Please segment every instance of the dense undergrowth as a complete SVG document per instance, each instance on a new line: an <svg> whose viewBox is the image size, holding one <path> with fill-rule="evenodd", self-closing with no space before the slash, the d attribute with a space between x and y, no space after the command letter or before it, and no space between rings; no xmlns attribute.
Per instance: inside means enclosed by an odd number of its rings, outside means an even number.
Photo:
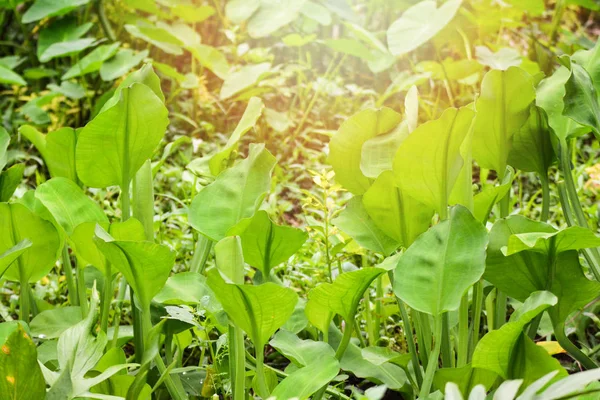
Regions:
<svg viewBox="0 0 600 400"><path fill-rule="evenodd" d="M600 46L596 44L598 3L593 0L397 0L0 0L0 111L0 279L0 399L328 399L588 399L600 398L599 326L600 259L596 197L600 179L597 155L600 135Z"/></svg>

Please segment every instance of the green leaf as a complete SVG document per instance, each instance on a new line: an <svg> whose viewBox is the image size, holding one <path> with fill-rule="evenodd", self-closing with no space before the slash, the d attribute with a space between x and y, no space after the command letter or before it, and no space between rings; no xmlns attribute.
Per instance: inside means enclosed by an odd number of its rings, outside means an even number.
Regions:
<svg viewBox="0 0 600 400"><path fill-rule="evenodd" d="M41 58L45 51L52 45L56 43L73 41L79 39L89 31L93 27L93 23L89 22L81 25L77 25L77 19L72 17L65 17L52 23L48 26L40 30L39 36L37 42L37 57Z"/></svg>
<svg viewBox="0 0 600 400"><path fill-rule="evenodd" d="M374 61L375 57L371 51L366 45L359 41L354 39L344 38L338 39L328 39L323 42L328 47L337 52L357 57L366 61Z"/></svg>
<svg viewBox="0 0 600 400"><path fill-rule="evenodd" d="M291 289L282 287L273 283L267 283L256 286L228 284L221 277L218 271L214 269L208 272L207 283L213 291L233 323L247 333L257 349L262 349L269 339L288 319L292 314L298 298L295 292Z"/></svg>
<svg viewBox="0 0 600 400"><path fill-rule="evenodd" d="M260 38L265 37L273 33L279 29L293 22L298 16L306 0L298 0L291 2L267 2L261 1L258 10L253 14L248 23L247 28L248 34L253 38Z"/></svg>
<svg viewBox="0 0 600 400"><path fill-rule="evenodd" d="M226 79L229 74L230 67L226 57L223 53L216 48L205 44L197 44L186 49L199 61L201 65L210 70L218 77L221 79Z"/></svg>
<svg viewBox="0 0 600 400"><path fill-rule="evenodd" d="M536 90L536 104L545 110L548 116L548 123L554 133L561 140L565 140L570 137L575 137L587 132L588 129L580 125L567 116L563 115L564 107L564 103L563 98L566 93L565 85L571 74L568 68L562 66L550 76L542 80L539 84Z"/></svg>
<svg viewBox="0 0 600 400"><path fill-rule="evenodd" d="M257 83L262 75L270 71L271 67L269 62L243 66L238 70L227 75L220 90L219 98L222 100L227 99L241 92Z"/></svg>
<svg viewBox="0 0 600 400"><path fill-rule="evenodd" d="M238 124L228 140L224 148L212 156L209 162L211 173L216 176L228 167L230 156L235 149L242 136L255 126L258 119L261 115L264 108L264 104L260 98L256 97L252 97L249 101L248 105Z"/></svg>
<svg viewBox="0 0 600 400"><path fill-rule="evenodd" d="M600 105L598 101L598 96L592 80L589 74L583 67L576 63L569 61L570 67L570 75L565 84L564 107L563 114L581 125L591 128L596 137L600 137Z"/></svg>
<svg viewBox="0 0 600 400"><path fill-rule="evenodd" d="M168 111L161 101L148 86L141 84L134 84L130 87L122 89L118 102L112 107L100 113L80 131L76 152L76 159L78 176L85 185L102 188L113 185L119 185L123 187L129 184L137 171L147 159L151 158L157 146L163 137L168 123Z"/></svg>
<svg viewBox="0 0 600 400"><path fill-rule="evenodd" d="M43 339L54 339L59 337L65 331L81 321L82 317L80 306L67 306L43 311L34 317L30 324L32 335Z"/></svg>
<svg viewBox="0 0 600 400"><path fill-rule="evenodd" d="M340 367L339 361L333 356L326 356L320 355L318 358L314 359L312 363L293 372L277 385L271 394L274 399L290 399L307 400L313 394L336 377L339 371Z"/></svg>
<svg viewBox="0 0 600 400"><path fill-rule="evenodd" d="M101 208L92 200L83 193L80 187L68 179L67 178L53 178L39 186L36 190L35 195L50 212L58 224L69 237L72 234L77 226L83 223L88 222L108 223L108 219Z"/></svg>
<svg viewBox="0 0 600 400"><path fill-rule="evenodd" d="M371 180L361 171L362 146L370 139L389 133L397 127L402 120L401 115L391 109L385 107L380 109L366 109L355 114L344 122L330 141L330 151L327 162L334 167L337 182L356 195L364 194L371 185Z"/></svg>
<svg viewBox="0 0 600 400"><path fill-rule="evenodd" d="M305 312L310 322L316 327L322 331L326 331L332 317L337 313L349 324L353 323L355 315L357 311L359 303L362 298L364 293L375 279L386 271L379 268L365 268L360 270L344 273L338 276L333 283L321 283L309 292L307 306L306 304Z"/></svg>
<svg viewBox="0 0 600 400"><path fill-rule="evenodd" d="M96 235L95 242L98 248L110 263L122 273L138 298L144 311L149 309L152 298L158 294L168 278L175 261L175 253L166 246L147 241L137 241L115 240L103 229L98 224L95 231Z"/></svg>
<svg viewBox="0 0 600 400"><path fill-rule="evenodd" d="M434 379L434 385L439 388L444 388L449 381L457 384L459 389L463 396L468 397L468 395L476 385L483 385L486 391L490 389L498 377L496 373L485 369L475 368L468 364L458 368L442 368L436 371Z"/></svg>
<svg viewBox="0 0 600 400"><path fill-rule="evenodd" d="M514 177L514 171L512 168L508 168L509 172L506 173L502 181L499 185L485 187L481 192L474 196L473 201L473 213L476 219L486 224L493 207L496 204L507 195L511 188Z"/></svg>
<svg viewBox="0 0 600 400"><path fill-rule="evenodd" d="M585 277L575 249L582 248L595 244L598 240L592 232L580 227L574 227L558 232L548 224L530 220L521 216L512 216L495 223L490 233L490 241L487 252L485 279L511 297L523 302L533 291L548 290L558 297L557 305L549 310L554 324L561 323L574 311L584 306L595 298L600 290L600 284ZM552 256L556 267L551 287L548 282L549 270L552 266ZM554 241L552 254L548 253L549 239Z"/></svg>
<svg viewBox="0 0 600 400"><path fill-rule="evenodd" d="M21 270L24 274L21 280L34 282L39 280L51 270L59 256L62 247L59 235L53 224L41 218L21 204L14 204L0 203L0 255L25 239L31 240L31 248L19 257L6 272L5 279L18 281Z"/></svg>
<svg viewBox="0 0 600 400"><path fill-rule="evenodd" d="M36 346L20 324L1 346L0 359L0 389L3 399L44 399L46 395L46 386L39 364L38 366Z"/></svg>
<svg viewBox="0 0 600 400"><path fill-rule="evenodd" d="M275 158L265 149L264 145L253 145L250 148L248 157L229 169L221 173L214 182L202 189L193 200L189 210L188 218L192 227L213 240L217 241L225 237L230 229L243 219L251 217L256 211L270 188L270 176L275 163Z"/></svg>
<svg viewBox="0 0 600 400"><path fill-rule="evenodd" d="M39 58L40 62L45 63L55 58L65 57L75 55L88 48L95 46L98 42L93 38L83 38L81 39L76 39L68 41L55 43L49 46Z"/></svg>
<svg viewBox="0 0 600 400"><path fill-rule="evenodd" d="M95 325L97 321L97 309L99 300L98 293L94 286L92 290L90 309L87 318L64 331L60 336L57 347L59 371L55 372L42 365L43 372L47 382L51 386L47 394L46 400L57 400L72 399L82 397L88 392L90 388L109 378L121 370L130 366L132 364L123 364L111 366L104 370L101 374L88 378L88 372L96 366L103 356L106 345L108 341L106 334L102 331L95 332Z"/></svg>
<svg viewBox="0 0 600 400"><path fill-rule="evenodd" d="M46 136L30 125L24 125L19 128L20 133L33 143L44 159L52 177L64 177L69 179L74 182L78 182L75 160L75 152L78 136L74 129L66 127L50 132Z"/></svg>
<svg viewBox="0 0 600 400"><path fill-rule="evenodd" d="M286 330L279 330L268 343L298 367L303 367L309 365L322 356L329 357L335 357L335 351L327 342L308 340L310 339L302 340L292 333Z"/></svg>
<svg viewBox="0 0 600 400"><path fill-rule="evenodd" d="M388 133L379 135L365 141L362 147L360 161L360 168L365 177L376 179L384 172L393 169L394 158L400 146L408 136L410 132L409 123L404 120L397 128Z"/></svg>
<svg viewBox="0 0 600 400"><path fill-rule="evenodd" d="M239 24L244 21L250 18L261 5L261 0L228 0L225 9L226 15L229 20L235 24Z"/></svg>
<svg viewBox="0 0 600 400"><path fill-rule="evenodd" d="M251 219L242 220L238 225L228 232L229 235L239 235L241 240L243 255L245 262L261 271L265 279L269 278L271 269L281 263L286 261L299 250L308 238L307 233L295 228L286 226L280 226L271 221L267 213L260 209Z"/></svg>
<svg viewBox="0 0 600 400"><path fill-rule="evenodd" d="M0 83L4 84L22 86L26 85L27 83L20 75L8 68L0 64Z"/></svg>
<svg viewBox="0 0 600 400"><path fill-rule="evenodd" d="M175 7L171 8L171 12L176 16L180 18L189 23L198 23L203 21L209 18L215 14L216 10L211 6L202 6L187 4L177 4Z"/></svg>
<svg viewBox="0 0 600 400"><path fill-rule="evenodd" d="M196 272L181 272L168 278L165 284L158 294L154 296L153 301L160 303L171 305L180 305L185 304L192 305L196 305L200 304L203 308L212 309L216 309L218 305L214 294L206 282L206 277Z"/></svg>
<svg viewBox="0 0 600 400"><path fill-rule="evenodd" d="M461 154L461 145L469 133L473 120L474 112L466 107L459 110L453 108L447 109L439 119L430 121L421 125L404 140L395 156L393 165L396 184L402 192L431 208L436 209L440 214L445 213L449 202L450 195L464 164L464 160Z"/></svg>
<svg viewBox="0 0 600 400"><path fill-rule="evenodd" d="M181 48L184 44L177 38L165 29L146 23L144 23L139 26L128 24L123 27L133 36L149 43L169 54L177 56L184 54Z"/></svg>
<svg viewBox="0 0 600 400"><path fill-rule="evenodd" d="M557 298L552 293L545 291L541 291L533 293L517 311L511 315L510 321L497 330L491 331L480 340L473 354L473 367L493 371L505 379L523 378L526 385L555 370L559 370L559 376L566 376L566 371L563 370L558 361L552 358L545 349L537 346L523 331L524 327L543 311L557 303Z"/></svg>
<svg viewBox="0 0 600 400"><path fill-rule="evenodd" d="M399 246L398 242L384 232L369 215L366 208L363 204L363 200L362 196L354 196L346 205L345 209L332 221L334 225L354 239L360 246L386 256L390 255Z"/></svg>
<svg viewBox="0 0 600 400"><path fill-rule="evenodd" d="M12 166L6 170L0 173L0 202L7 202L12 196L22 180L25 169L25 163L20 163Z"/></svg>
<svg viewBox="0 0 600 400"><path fill-rule="evenodd" d="M114 56L119 49L120 43L116 42L108 45L101 45L80 60L74 65L63 75L61 79L64 80L75 78L94 72L99 71L105 61Z"/></svg>
<svg viewBox="0 0 600 400"><path fill-rule="evenodd" d="M7 153L8 147L10 143L10 136L4 127L0 127L0 172L3 170L7 163Z"/></svg>
<svg viewBox="0 0 600 400"><path fill-rule="evenodd" d="M32 246L32 242L28 239L24 239L12 247L0 254L0 278L3 276L7 268L9 268L13 262Z"/></svg>
<svg viewBox="0 0 600 400"><path fill-rule="evenodd" d="M444 312L458 309L461 298L471 285L478 281L484 273L485 265L485 249L488 241L486 229L471 214L464 206L455 206L451 210L449 219L439 223L417 238L400 258L394 274L393 290L396 295L414 309L437 317Z"/></svg>
<svg viewBox="0 0 600 400"><path fill-rule="evenodd" d="M491 70L484 76L481 87L481 94L476 103L477 114L475 118L473 140L473 156L481 167L495 170L501 179L504 175L514 136L528 119L530 111L530 106L535 97L535 92L531 76L517 67L510 67L505 71Z"/></svg>
<svg viewBox="0 0 600 400"><path fill-rule="evenodd" d="M461 0L448 0L437 9L436 1L430 0L426 0L417 3L404 12L402 16L393 23L387 30L387 38L390 51L393 55L398 56L411 52L436 36L454 17L462 2Z"/></svg>
<svg viewBox="0 0 600 400"><path fill-rule="evenodd" d="M221 239L215 246L215 259L216 265L221 274L229 283L242 284L244 283L245 271L245 266L243 253L241 245L241 239L237 236L232 236Z"/></svg>
<svg viewBox="0 0 600 400"><path fill-rule="evenodd" d="M476 46L476 53L477 61L481 64L497 70L506 70L512 66L518 66L522 64L522 57L516 49L508 47L504 47L493 53L487 46Z"/></svg>
<svg viewBox="0 0 600 400"><path fill-rule="evenodd" d="M548 118L545 111L538 106L532 105L530 109L530 114L528 119L521 129L513 136L513 142L508 159L508 164L518 169L528 172L535 172L543 178L547 176L548 170L555 161L556 157L552 141L553 135L548 124Z"/></svg>
<svg viewBox="0 0 600 400"><path fill-rule="evenodd" d="M103 62L100 68L100 76L103 81L111 81L120 78L126 74L148 56L149 52L147 49L139 52L136 52L130 49L119 49L115 56L108 60Z"/></svg>
<svg viewBox="0 0 600 400"><path fill-rule="evenodd" d="M89 3L91 0L36 0L34 4L24 13L21 22L25 24L37 21L48 17L64 15L81 6Z"/></svg>
<svg viewBox="0 0 600 400"><path fill-rule="evenodd" d="M150 88L163 104L165 102L165 98L161 88L161 83L159 78L154 71L151 64L144 64L140 69L135 71L130 74L122 81L114 92L111 98L105 102L98 114L99 114L115 106L121 99L121 92L125 89L129 88L136 83L142 84Z"/></svg>

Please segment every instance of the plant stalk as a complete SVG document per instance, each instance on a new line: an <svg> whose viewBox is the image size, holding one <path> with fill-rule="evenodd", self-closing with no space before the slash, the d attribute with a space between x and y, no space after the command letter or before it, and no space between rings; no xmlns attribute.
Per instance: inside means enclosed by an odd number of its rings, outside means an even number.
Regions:
<svg viewBox="0 0 600 400"><path fill-rule="evenodd" d="M433 382L434 375L436 370L437 370L442 341L443 325L443 316L436 316L434 326L435 331L434 336L435 343L432 351L429 357L428 364L426 371L424 380L419 395L420 398L425 398L429 395Z"/></svg>

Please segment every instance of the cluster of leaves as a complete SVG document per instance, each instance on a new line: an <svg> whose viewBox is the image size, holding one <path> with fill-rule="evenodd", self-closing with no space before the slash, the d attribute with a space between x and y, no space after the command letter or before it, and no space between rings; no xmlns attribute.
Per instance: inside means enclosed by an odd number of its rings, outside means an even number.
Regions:
<svg viewBox="0 0 600 400"><path fill-rule="evenodd" d="M542 0L403 1L289 0L230 0L225 3L169 0L0 0L3 33L0 84L6 85L0 131L0 275L7 291L18 291L18 304L2 305L0 329L0 399L171 399L208 398L317 399L330 398L383 399L387 392L406 399L448 398L549 399L583 398L598 391L599 378L594 305L600 291L600 244L594 217L579 194L577 146L600 138L600 47L576 32L582 14L600 7L593 1L560 1L548 10ZM56 278L61 295L53 302L39 295L40 283ZM497 44L504 41L529 47L529 55Z"/></svg>

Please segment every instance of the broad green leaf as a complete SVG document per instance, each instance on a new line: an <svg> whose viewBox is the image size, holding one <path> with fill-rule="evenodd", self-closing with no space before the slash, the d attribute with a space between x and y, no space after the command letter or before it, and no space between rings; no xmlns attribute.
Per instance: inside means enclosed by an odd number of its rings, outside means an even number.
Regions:
<svg viewBox="0 0 600 400"><path fill-rule="evenodd" d="M344 38L340 38L338 39L328 39L324 41L324 44L336 52L353 56L361 59L367 61L374 61L375 57L371 51L366 45L359 41L354 39Z"/></svg>
<svg viewBox="0 0 600 400"><path fill-rule="evenodd" d="M51 176L54 177L62 177L67 178L74 182L78 182L75 157L75 151L78 137L77 133L74 129L66 127L50 132L45 135L40 132L35 128L29 125L24 125L19 128L19 132L35 145L46 163Z"/></svg>
<svg viewBox="0 0 600 400"><path fill-rule="evenodd" d="M276 387L271 394L272 398L281 400L294 398L300 400L306 400L317 391L336 377L340 369L340 363L333 355L326 356L320 355L318 358L314 359L312 363L295 371L281 381Z"/></svg>
<svg viewBox="0 0 600 400"><path fill-rule="evenodd" d="M48 210L65 233L69 236L73 233L76 227L83 223L87 222L108 223L108 219L101 208L92 200L83 193L80 187L73 182L65 178L57 177L45 182L36 189L35 195Z"/></svg>
<svg viewBox="0 0 600 400"><path fill-rule="evenodd" d="M40 30L37 42L37 57L40 58L47 49L52 45L56 43L73 41L79 39L89 31L93 27L93 23L89 22L81 25L77 25L77 18L66 17L59 20L56 20L48 26Z"/></svg>
<svg viewBox="0 0 600 400"><path fill-rule="evenodd" d="M179 305L183 304L196 305L200 304L201 306L210 310L214 310L219 306L215 299L215 295L206 283L206 277L198 273L192 272L181 272L168 278L165 284L159 293L154 297L153 301L160 303L172 305Z"/></svg>
<svg viewBox="0 0 600 400"><path fill-rule="evenodd" d="M137 171L152 154L163 137L168 123L168 111L161 101L148 86L141 84L135 84L122 90L117 104L99 114L83 128L79 135L76 151L76 160L78 176L85 185L102 188L113 185L119 185L123 187L129 184Z"/></svg>
<svg viewBox="0 0 600 400"><path fill-rule="evenodd" d="M548 224L530 220L521 216L512 216L495 223L490 233L490 241L487 252L485 279L511 297L523 302L533 291L548 290L558 297L557 305L551 308L549 312L554 324L561 323L574 311L584 306L595 298L600 290L600 284L585 277L575 249L584 248L589 245L595 245L597 239L592 232L579 227L574 227L558 232ZM552 257L547 250L550 237L555 242L553 255L556 268L554 277L550 286L548 280ZM506 256L505 253L509 247L513 248L511 255Z"/></svg>
<svg viewBox="0 0 600 400"><path fill-rule="evenodd" d="M487 232L483 225L473 217L469 210L462 206L456 206L451 209L449 219L439 223L417 238L400 258L394 274L393 290L396 295L414 309L437 317L444 312L458 309L461 298L471 285L478 281L484 273L485 265L485 250L487 243Z"/></svg>
<svg viewBox="0 0 600 400"><path fill-rule="evenodd" d="M405 107L405 119L407 123L408 127L409 133L411 133L416 129L418 125L419 107L419 96L417 87L413 84L407 92L404 103Z"/></svg>
<svg viewBox="0 0 600 400"><path fill-rule="evenodd" d="M332 317L336 314L340 315L346 322L347 324L351 324L357 311L359 303L362 298L364 293L375 279L386 271L379 268L365 268L360 270L344 273L338 276L333 283L321 283L310 291L308 297L308 301L305 310L307 316L309 320L314 326L323 331L326 330Z"/></svg>
<svg viewBox="0 0 600 400"><path fill-rule="evenodd" d="M12 263L26 251L31 247L32 243L27 239L23 239L23 240L7 250L0 254L0 279L4 275L5 271L10 267Z"/></svg>
<svg viewBox="0 0 600 400"><path fill-rule="evenodd" d="M238 225L228 232L229 235L240 235L243 252L243 257L246 263L262 271L264 279L268 279L271 269L281 263L286 261L299 250L308 238L307 232L291 227L278 225L273 222L265 211L260 210L250 219L242 220Z"/></svg>
<svg viewBox="0 0 600 400"><path fill-rule="evenodd" d="M376 383L382 383L392 390L397 390L402 389L408 382L405 371L401 367L389 362L378 365L368 360L363 357L361 348L350 342L340 362L341 370L349 371L357 377L368 379ZM329 340L331 345L337 348L342 338L341 332L332 323L329 327Z"/></svg>
<svg viewBox="0 0 600 400"><path fill-rule="evenodd" d="M499 185L485 187L481 192L474 196L473 201L473 213L476 219L486 224L493 207L496 204L507 195L511 188L514 177L514 170L509 167L509 172L506 173L502 181Z"/></svg>
<svg viewBox="0 0 600 400"><path fill-rule="evenodd" d="M362 196L354 196L346 205L345 209L332 221L333 224L356 241L362 247L386 256L390 255L398 246L398 242L383 231L369 215L366 208L363 204L363 200Z"/></svg>
<svg viewBox="0 0 600 400"><path fill-rule="evenodd" d="M215 246L215 259L216 265L221 274L229 283L240 284L244 284L245 270L244 256L242 250L241 241L238 236L231 236L221 239Z"/></svg>
<svg viewBox="0 0 600 400"><path fill-rule="evenodd" d="M175 253L166 246L147 241L137 241L115 240L101 227L97 225L95 242L99 249L110 263L122 273L138 298L144 311L149 309L152 298L159 293L167 280L175 261Z"/></svg>
<svg viewBox="0 0 600 400"><path fill-rule="evenodd" d="M429 228L434 210L417 201L404 193L396 186L393 171L387 171L380 175L362 197L364 208L375 224L380 229L398 243L406 248L412 244L417 237Z"/></svg>
<svg viewBox="0 0 600 400"><path fill-rule="evenodd" d="M152 241L155 239L154 232L154 193L152 167L151 160L147 160L137 172L133 183L132 192L132 213L135 218L141 222L144 227L145 236L145 240Z"/></svg>
<svg viewBox="0 0 600 400"><path fill-rule="evenodd" d="M452 108L446 110L439 119L430 121L421 125L404 140L395 155L393 167L397 185L403 193L436 210L441 214L445 213L453 187L465 162L461 154L461 146L470 131L474 115L473 111L465 107L459 110Z"/></svg>
<svg viewBox="0 0 600 400"><path fill-rule="evenodd" d="M563 114L581 125L591 128L596 137L600 137L600 106L597 93L592 80L588 72L580 65L567 59L570 66L570 74L568 79L565 84L564 107Z"/></svg>
<svg viewBox="0 0 600 400"><path fill-rule="evenodd" d="M536 90L536 105L544 109L548 116L548 123L552 130L560 140L565 140L570 137L575 137L587 132L587 128L583 127L567 116L563 115L564 107L564 103L563 99L566 93L565 85L570 76L570 72L568 68L562 66L550 76L541 81Z"/></svg>
<svg viewBox="0 0 600 400"><path fill-rule="evenodd" d="M51 270L59 256L62 247L59 234L53 224L41 218L21 204L14 204L0 203L0 255L26 239L31 240L31 247L18 258L6 272L5 278L10 280L19 281L20 271L24 274L23 280L34 282L42 278Z"/></svg>
<svg viewBox="0 0 600 400"><path fill-rule="evenodd" d="M520 309L511 315L510 321L497 330L491 331L482 338L474 351L472 363L473 367L493 371L505 379L522 378L528 384L555 370L559 370L559 376L566 376L566 372L562 368L557 360L553 359L544 349L536 345L523 331L524 327L543 311L557 303L557 298L552 293L545 291L538 291L529 296Z"/></svg>
<svg viewBox="0 0 600 400"><path fill-rule="evenodd" d="M0 359L0 391L3 399L17 400L18 399L44 399L46 395L46 387L43 375L38 364L36 346L25 331L22 326L18 325L16 329L1 346Z"/></svg>
<svg viewBox="0 0 600 400"><path fill-rule="evenodd" d="M189 23L198 23L203 21L209 18L215 14L216 10L211 6L201 6L189 4L177 4L175 7L171 8L171 12L176 16L180 18Z"/></svg>
<svg viewBox="0 0 600 400"><path fill-rule="evenodd" d="M474 387L482 384L486 391L490 389L498 377L496 373L485 369L475 368L474 368L469 364L458 368L442 368L436 371L434 379L435 386L439 388L444 388L449 381L457 384L459 389L463 396L467 397Z"/></svg>
<svg viewBox="0 0 600 400"><path fill-rule="evenodd" d="M94 241L96 225L100 225L103 229L107 230L112 237L117 240L138 241L145 241L146 237L144 227L136 218L133 217L123 222L115 222L111 224L105 223L89 222L78 225L74 230L69 239L73 250L77 256L79 261L88 265L92 265L101 271L106 272L104 268L105 258L101 251L99 250ZM118 272L113 269L112 274Z"/></svg>
<svg viewBox="0 0 600 400"><path fill-rule="evenodd" d="M40 62L45 63L53 59L75 55L88 48L95 46L98 42L93 38L84 38L80 39L76 39L68 41L55 43L49 46L39 58Z"/></svg>
<svg viewBox="0 0 600 400"><path fill-rule="evenodd" d="M548 124L548 118L545 111L538 106L532 105L530 109L530 114L528 119L521 129L514 134L512 146L508 158L508 164L518 169L528 172L535 172L542 177L546 177L549 169L556 159L554 148L552 142L553 135Z"/></svg>
<svg viewBox="0 0 600 400"><path fill-rule="evenodd" d="M178 56L183 54L181 47L184 44L177 38L165 29L147 23L143 23L141 26L126 24L124 27L132 36L145 41L153 45L167 53L173 55Z"/></svg>
<svg viewBox="0 0 600 400"><path fill-rule="evenodd" d="M214 269L208 272L207 282L233 323L247 333L257 349L262 349L271 337L287 320L292 314L298 298L295 292L291 289L282 287L273 283L267 283L257 286L229 284L224 281L217 270Z"/></svg>
<svg viewBox="0 0 600 400"><path fill-rule="evenodd" d="M493 69L500 70L506 70L512 66L519 66L522 62L522 57L516 49L508 47L504 47L493 53L487 46L476 46L476 55L478 62Z"/></svg>
<svg viewBox="0 0 600 400"><path fill-rule="evenodd" d="M261 1L258 10L252 16L248 22L247 29L249 35L253 38L260 38L265 37L271 34L294 21L298 16L306 0L296 0L289 2L270 2Z"/></svg>
<svg viewBox="0 0 600 400"><path fill-rule="evenodd" d="M197 44L187 49L192 55L195 58L206 68L212 71L215 75L221 79L226 79L229 74L230 67L226 57L223 53L216 48L205 44Z"/></svg>
<svg viewBox="0 0 600 400"><path fill-rule="evenodd" d="M25 163L20 163L12 166L6 170L0 173L0 202L7 202L12 196L22 180L25 169Z"/></svg>
<svg viewBox="0 0 600 400"><path fill-rule="evenodd" d="M66 14L80 6L87 4L91 1L89 0L37 0L23 15L21 23L29 23L37 21L47 17L59 16Z"/></svg>
<svg viewBox="0 0 600 400"><path fill-rule="evenodd" d="M94 72L99 71L105 61L114 56L119 49L120 43L116 42L108 45L102 45L98 47L81 59L64 74L61 79L64 80L75 78Z"/></svg>
<svg viewBox="0 0 600 400"><path fill-rule="evenodd" d="M502 252L508 256L526 250L532 250L549 254L552 250L556 254L566 251L573 250L578 250L586 248L591 248L600 246L600 237L596 236L590 229L578 226L572 226L562 230L553 232L527 232L514 234L509 237L507 248Z"/></svg>
<svg viewBox="0 0 600 400"><path fill-rule="evenodd" d="M335 356L335 350L326 342L310 340L311 339L302 340L296 335L286 330L282 329L276 333L269 343L273 347L298 367L303 367L309 365L315 360L322 356L328 357Z"/></svg>
<svg viewBox="0 0 600 400"><path fill-rule="evenodd" d="M99 114L115 106L121 99L121 92L125 89L129 88L136 83L142 84L150 88L163 104L165 102L165 98L161 88L161 83L159 78L154 71L151 64L148 63L143 65L140 69L129 74L119 85L111 97L102 107Z"/></svg>
<svg viewBox="0 0 600 400"><path fill-rule="evenodd" d="M250 18L261 5L261 0L228 0L225 9L226 15L229 20L235 24L239 24L244 21Z"/></svg>
<svg viewBox="0 0 600 400"><path fill-rule="evenodd" d="M81 321L82 317L80 306L67 306L44 311L35 316L30 323L31 332L33 336L43 339L53 339L57 338L65 331Z"/></svg>
<svg viewBox="0 0 600 400"><path fill-rule="evenodd" d="M103 81L111 81L120 78L126 74L148 56L149 52L147 49L139 52L136 52L130 49L119 49L114 57L102 63L100 70L100 75Z"/></svg>
<svg viewBox="0 0 600 400"><path fill-rule="evenodd" d="M390 349L386 347L370 346L362 349L361 352L362 356L368 361L376 365L381 365L390 362L400 366L406 368L411 359L410 354L404 353L399 353Z"/></svg>
<svg viewBox="0 0 600 400"><path fill-rule="evenodd" d="M454 17L463 0L449 0L444 3L437 9L436 1L430 0L426 0L417 3L404 12L402 16L393 23L387 30L387 38L390 51L393 55L398 56L411 52L436 36Z"/></svg>
<svg viewBox="0 0 600 400"><path fill-rule="evenodd" d="M300 11L302 15L315 21L322 25L328 26L331 24L332 20L330 11L325 7L319 3L310 0L306 0L303 5Z"/></svg>
<svg viewBox="0 0 600 400"><path fill-rule="evenodd" d="M257 83L262 75L270 71L271 67L269 62L243 66L237 71L229 73L225 79L221 88L219 96L221 100L227 99L241 92Z"/></svg>
<svg viewBox="0 0 600 400"><path fill-rule="evenodd" d="M243 219L251 217L259 207L270 187L270 175L275 163L275 158L265 149L264 145L253 145L250 148L248 157L229 169L221 173L214 182L202 189L193 200L189 210L188 218L192 227L213 240L217 241L225 237L230 229Z"/></svg>
<svg viewBox="0 0 600 400"><path fill-rule="evenodd" d="M4 84L22 86L28 84L20 75L8 68L0 64L0 84Z"/></svg>
<svg viewBox="0 0 600 400"><path fill-rule="evenodd" d="M48 84L48 89L52 90L52 92L57 92L63 95L69 99L76 100L80 100L86 96L86 92L84 88L80 85L74 82L66 81L62 81L60 86L53 84Z"/></svg>
<svg viewBox="0 0 600 400"><path fill-rule="evenodd" d="M484 77L481 86L481 93L476 102L477 113L475 118L473 140L473 156L482 168L494 169L501 179L505 171L514 136L528 119L530 110L530 106L535 97L535 92L531 76L517 67L510 67L506 71L494 70L489 71Z"/></svg>
<svg viewBox="0 0 600 400"><path fill-rule="evenodd" d="M371 185L371 180L361 172L361 159L363 146L368 140L390 132L396 128L402 121L401 115L391 109L385 107L380 109L366 109L355 114L345 121L331 139L329 144L330 150L328 162L333 168L336 174L336 180L349 191L356 195L364 194Z"/></svg>
<svg viewBox="0 0 600 400"><path fill-rule="evenodd" d="M224 148L212 156L209 163L211 172L214 176L216 176L225 169L227 168L229 159L232 153L235 149L242 136L254 127L264 108L264 104L260 98L256 97L252 97L249 102L247 107L238 124L228 140Z"/></svg>
<svg viewBox="0 0 600 400"><path fill-rule="evenodd" d="M408 136L410 132L409 124L404 120L397 128L388 133L376 136L364 142L361 152L360 164L360 168L365 177L376 179L385 171L392 170L393 166L394 158L400 146Z"/></svg>

